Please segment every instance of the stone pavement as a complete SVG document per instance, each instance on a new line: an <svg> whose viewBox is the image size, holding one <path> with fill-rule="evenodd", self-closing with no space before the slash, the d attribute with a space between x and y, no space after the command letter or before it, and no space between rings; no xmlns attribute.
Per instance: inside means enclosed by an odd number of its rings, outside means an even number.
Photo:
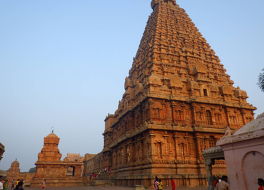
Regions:
<svg viewBox="0 0 264 190"><path fill-rule="evenodd" d="M109 186L82 186L80 187L61 187L47 188L47 190L134 190L137 188L133 187L125 187ZM176 189L179 190L206 190L206 188L180 188L180 187ZM41 190L41 188L31 188L27 187L29 188L25 188L25 190ZM166 188L165 186L164 190L170 190L170 188ZM153 190L150 188L146 190Z"/></svg>
<svg viewBox="0 0 264 190"><path fill-rule="evenodd" d="M82 186L80 187L52 187L46 189L49 190L133 190L136 188L128 187L123 187L107 186ZM41 190L41 188L25 188L25 190Z"/></svg>

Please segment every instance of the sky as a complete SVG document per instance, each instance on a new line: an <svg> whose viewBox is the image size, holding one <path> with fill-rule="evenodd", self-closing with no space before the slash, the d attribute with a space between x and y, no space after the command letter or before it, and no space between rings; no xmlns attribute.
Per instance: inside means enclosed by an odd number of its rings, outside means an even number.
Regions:
<svg viewBox="0 0 264 190"><path fill-rule="evenodd" d="M8 169L12 161L19 160L21 171L27 171L32 168L43 145L43 138L48 135L53 127L55 132L60 138L59 150L64 156L68 153L97 153L102 150L103 144L104 119L108 113L114 113L124 92L124 80L128 73L135 55L149 15L152 11L149 0L104 0L98 1L74 0L0 0L0 142L5 145L6 151L0 165L0 169ZM177 2L188 14L220 58L232 80L242 89L247 91L249 97L248 102L257 107L256 114L264 112L264 93L257 87L257 79L259 74L264 66L263 46L264 42L264 0L220 0L177 0Z"/></svg>

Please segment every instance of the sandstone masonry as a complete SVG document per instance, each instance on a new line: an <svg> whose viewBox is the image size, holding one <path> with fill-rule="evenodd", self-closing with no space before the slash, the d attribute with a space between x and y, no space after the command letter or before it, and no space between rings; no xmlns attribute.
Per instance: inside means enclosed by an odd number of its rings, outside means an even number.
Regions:
<svg viewBox="0 0 264 190"><path fill-rule="evenodd" d="M132 185L139 184L150 186L155 176L165 179L171 178L175 179L178 185L189 186L206 185L204 162L202 155L203 150L213 146L223 135L228 125L233 130L237 130L254 118L253 111L255 107L247 103L247 93L234 85L219 59L183 9L178 6L174 0L153 0L151 4L153 11L149 18L129 75L125 80L125 92L116 112L107 116L105 120L104 143L104 149L97 155L86 162L85 171L87 176L96 173L100 173L97 179L114 181L116 185ZM226 173L224 162L218 161L215 167L215 173L220 175ZM107 174L101 174L105 170L111 171Z"/></svg>

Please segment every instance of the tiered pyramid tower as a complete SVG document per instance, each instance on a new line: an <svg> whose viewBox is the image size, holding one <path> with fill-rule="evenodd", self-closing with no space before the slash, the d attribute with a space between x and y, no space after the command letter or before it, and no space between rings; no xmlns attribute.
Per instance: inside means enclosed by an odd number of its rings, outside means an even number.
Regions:
<svg viewBox="0 0 264 190"><path fill-rule="evenodd" d="M20 165L18 161L16 160L12 162L10 167L7 172L7 179L10 181L17 181L15 180L20 179Z"/></svg>
<svg viewBox="0 0 264 190"><path fill-rule="evenodd" d="M97 172L103 168L110 167L116 182L125 185L139 184L150 185L156 175L165 179L172 178L176 179L178 184L192 186L205 184L206 180L202 154L204 149L214 146L216 142L224 133L228 125L234 131L252 120L254 107L246 102L247 96L246 92L234 87L233 83L219 59L183 9L178 6L174 0L153 0L151 4L153 11L148 21L133 64L125 83L125 92L115 113L107 116L104 137L104 150L93 159L87 162L87 173ZM215 168L215 173L221 174L225 172L224 164L220 161Z"/></svg>
<svg viewBox="0 0 264 190"><path fill-rule="evenodd" d="M52 132L47 136L44 139L44 145L41 151L38 155L38 162L53 162L60 161L62 155L61 154L58 147L60 139L57 135Z"/></svg>
<svg viewBox="0 0 264 190"><path fill-rule="evenodd" d="M61 160L62 155L59 150L59 144L60 138L52 132L48 136L44 137L44 144L41 151L38 155L38 159L36 163L35 162L36 167L36 171L31 181L31 187L39 187L42 183L45 178L46 185L49 187L77 186L83 184L82 178L83 164L83 158L76 154L68 154L64 160Z"/></svg>

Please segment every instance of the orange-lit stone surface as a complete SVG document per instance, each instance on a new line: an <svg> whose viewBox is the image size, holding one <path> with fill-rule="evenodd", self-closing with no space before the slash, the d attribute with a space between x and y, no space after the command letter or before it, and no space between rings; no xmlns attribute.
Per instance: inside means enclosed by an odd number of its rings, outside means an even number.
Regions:
<svg viewBox="0 0 264 190"><path fill-rule="evenodd" d="M60 140L58 136L51 132L48 136L44 138L44 145L41 151L38 155L38 161L34 164L36 164L36 172L34 177L31 183L31 186L36 187L40 187L43 180L45 178L47 186L73 186L82 185L83 165L83 158L78 154L68 154L64 160L61 160L61 154L58 147Z"/></svg>
<svg viewBox="0 0 264 190"><path fill-rule="evenodd" d="M20 169L19 165L20 166L19 162L17 160L12 162L10 167L8 171L7 172L7 176L8 180L13 181L14 179L14 181L18 179L21 179Z"/></svg>
<svg viewBox="0 0 264 190"><path fill-rule="evenodd" d="M149 187L156 175L163 179L174 178L178 185L189 186L205 185L206 181L204 161L202 155L204 149L215 146L216 141L222 137L228 125L235 131L254 118L253 112L255 108L246 101L248 93L233 85L234 83L226 73L224 66L183 9L178 6L174 0L152 0L153 11L149 18L129 75L125 80L125 92L119 103L118 108L114 114L110 114L105 118L104 147L101 153L86 161L85 170L86 175L99 172L109 167L110 174L101 174L96 179L108 179L119 185L130 185L141 184ZM214 168L214 173L220 175L226 173L225 164L219 160Z"/></svg>

